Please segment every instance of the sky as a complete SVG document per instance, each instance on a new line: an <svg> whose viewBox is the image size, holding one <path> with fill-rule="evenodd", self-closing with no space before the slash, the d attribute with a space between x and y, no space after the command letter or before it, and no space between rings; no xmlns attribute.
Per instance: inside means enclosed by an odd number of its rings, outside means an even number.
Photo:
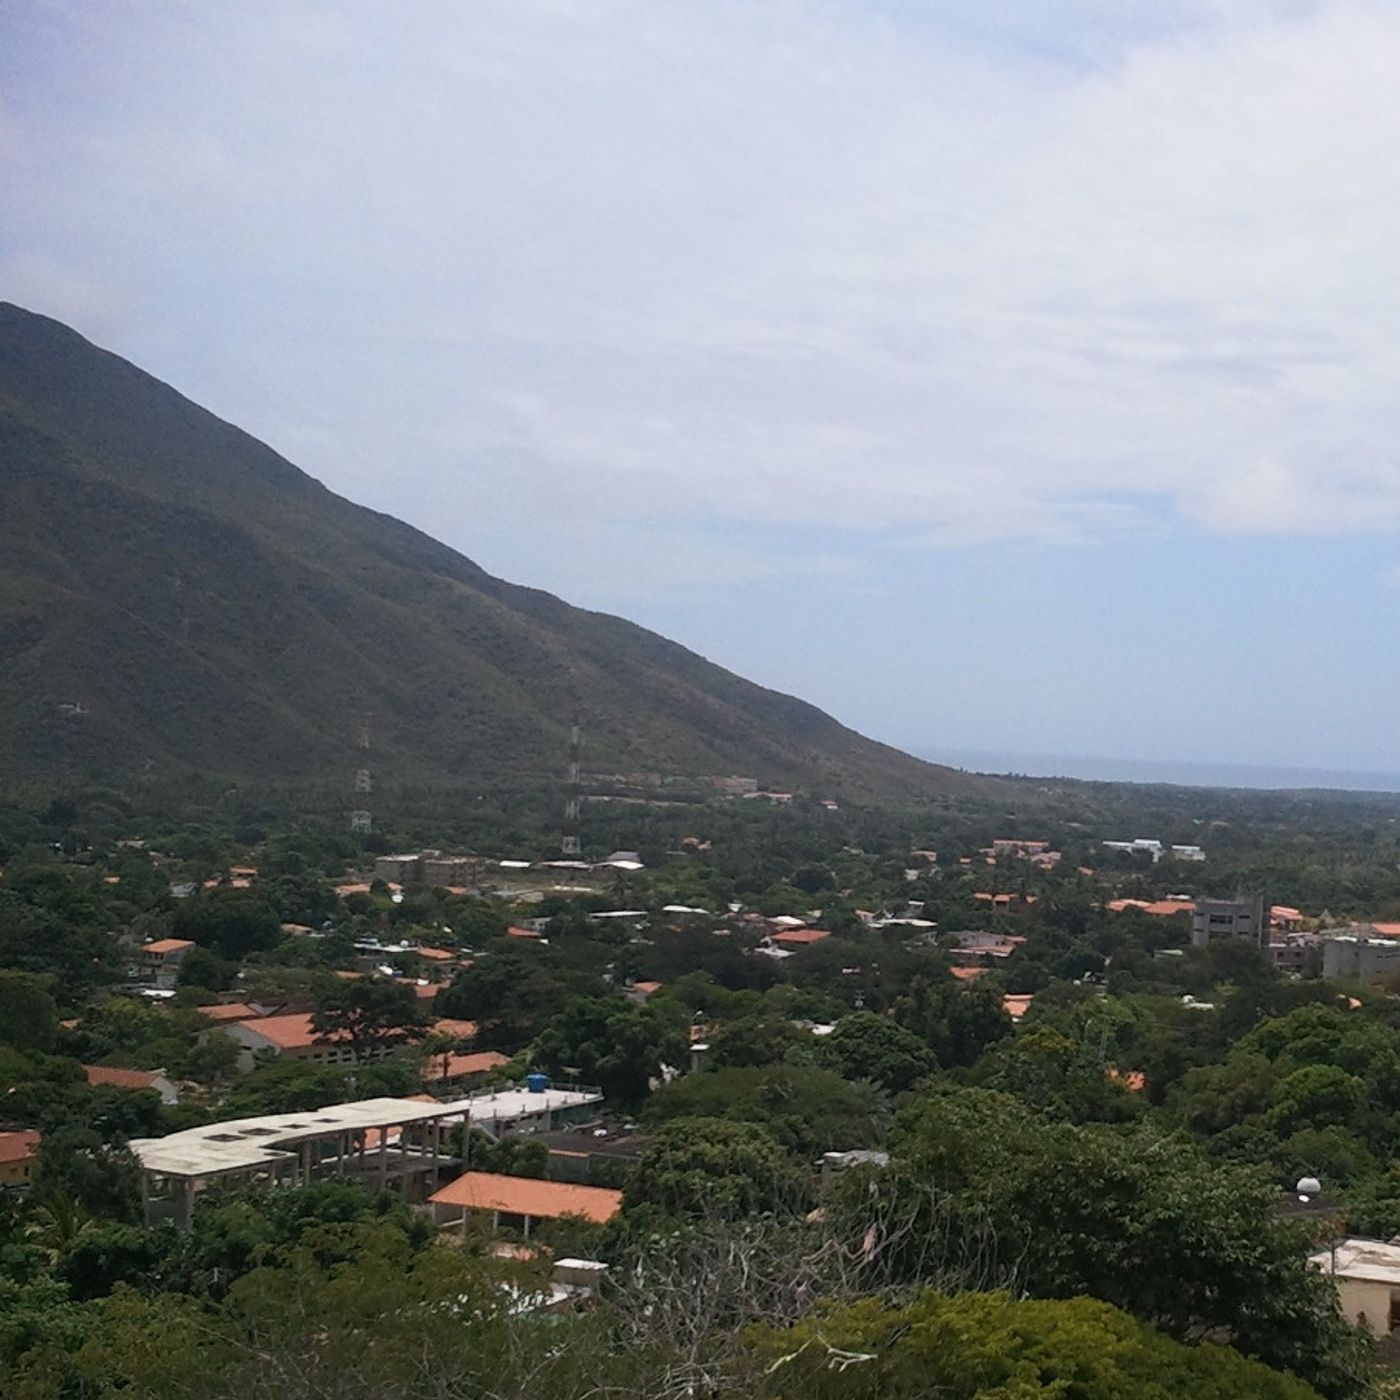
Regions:
<svg viewBox="0 0 1400 1400"><path fill-rule="evenodd" d="M264 440L343 495L416 524L501 575L643 623L762 683L801 695L871 735L920 750L986 750L1400 771L1400 392L1400 5L1360 0L863 0L241 0L235 5L8 0L0 7L0 297L62 319Z"/></svg>

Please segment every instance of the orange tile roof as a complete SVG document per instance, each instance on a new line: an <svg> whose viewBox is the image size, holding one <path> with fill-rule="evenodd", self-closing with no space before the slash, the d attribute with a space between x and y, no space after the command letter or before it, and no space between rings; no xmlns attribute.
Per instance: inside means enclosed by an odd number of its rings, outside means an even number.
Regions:
<svg viewBox="0 0 1400 1400"><path fill-rule="evenodd" d="M83 1069L89 1085L113 1087L134 1090L150 1089L157 1077L156 1072L103 1066L84 1065Z"/></svg>
<svg viewBox="0 0 1400 1400"><path fill-rule="evenodd" d="M649 995L661 989L663 985L661 982L652 980L641 980L633 982L633 987L637 990Z"/></svg>
<svg viewBox="0 0 1400 1400"><path fill-rule="evenodd" d="M9 1163L22 1162L35 1156L43 1135L37 1130L19 1130L0 1133L0 1163Z"/></svg>
<svg viewBox="0 0 1400 1400"><path fill-rule="evenodd" d="M1196 907L1195 902L1190 900L1158 900L1147 904L1144 908L1144 912L1153 916L1169 917L1175 914L1185 912L1189 913L1194 911Z"/></svg>
<svg viewBox="0 0 1400 1400"><path fill-rule="evenodd" d="M1111 912L1121 912L1130 908L1135 908L1149 915L1167 917L1183 912L1192 912L1195 908L1195 902L1190 900L1168 900L1146 901L1125 898L1109 900L1104 907Z"/></svg>
<svg viewBox="0 0 1400 1400"><path fill-rule="evenodd" d="M253 1006L245 1003L208 1004L195 1009L206 1018L217 1023L256 1019L260 1015Z"/></svg>
<svg viewBox="0 0 1400 1400"><path fill-rule="evenodd" d="M355 882L335 886L336 895L343 898L353 894L363 893L367 895L370 891L370 884L361 882Z"/></svg>
<svg viewBox="0 0 1400 1400"><path fill-rule="evenodd" d="M829 931L820 929L803 928L785 930L773 936L772 941L783 945L807 946L813 944L829 937Z"/></svg>
<svg viewBox="0 0 1400 1400"><path fill-rule="evenodd" d="M167 938L142 945L140 951L144 953L153 953L161 955L173 952L186 950L196 945L192 940L173 938Z"/></svg>
<svg viewBox="0 0 1400 1400"><path fill-rule="evenodd" d="M543 1219L554 1219L566 1216L579 1216L600 1224L608 1222L621 1210L622 1192L614 1189L480 1172L467 1172L429 1198L433 1204L462 1206L468 1209L497 1211Z"/></svg>
<svg viewBox="0 0 1400 1400"><path fill-rule="evenodd" d="M1013 1021L1019 1021L1024 1017L1034 999L1034 994L1007 994L1003 999L1003 1008Z"/></svg>
<svg viewBox="0 0 1400 1400"><path fill-rule="evenodd" d="M1378 935L1384 937L1400 937L1400 923L1392 922L1372 922L1369 927Z"/></svg>
<svg viewBox="0 0 1400 1400"><path fill-rule="evenodd" d="M516 926L510 926L507 930L507 936L516 938L531 939L536 939L541 936L537 931Z"/></svg>
<svg viewBox="0 0 1400 1400"><path fill-rule="evenodd" d="M432 961L451 961L457 956L455 952L437 947L425 946L418 946L412 950L420 957Z"/></svg>
<svg viewBox="0 0 1400 1400"><path fill-rule="evenodd" d="M443 1035L448 1035L464 1040L472 1040L477 1036L479 1028L476 1022L469 1020L454 1018L440 1018L433 1023L432 1030Z"/></svg>
<svg viewBox="0 0 1400 1400"><path fill-rule="evenodd" d="M960 981L972 981L987 974L988 968L984 966L967 966L955 965L949 969L952 976Z"/></svg>
<svg viewBox="0 0 1400 1400"><path fill-rule="evenodd" d="M312 1013L287 1013L260 1018L244 1024L247 1029L261 1036L281 1050L297 1049L316 1044L329 1043L344 1038L343 1034L318 1036L312 1026Z"/></svg>
<svg viewBox="0 0 1400 1400"><path fill-rule="evenodd" d="M435 1054L430 1056L423 1070L423 1078L431 1081L448 1080L475 1074L484 1073L509 1063L509 1058L497 1052L488 1051L445 1055Z"/></svg>

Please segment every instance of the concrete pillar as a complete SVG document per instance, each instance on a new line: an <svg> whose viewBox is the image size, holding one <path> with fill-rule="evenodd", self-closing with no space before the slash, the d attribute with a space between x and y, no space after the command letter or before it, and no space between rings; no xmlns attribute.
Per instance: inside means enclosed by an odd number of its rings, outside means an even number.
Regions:
<svg viewBox="0 0 1400 1400"><path fill-rule="evenodd" d="M194 1184L193 1178L181 1177L174 1179L176 1184L172 1190L172 1198L173 1214L176 1225L183 1230L189 1228L193 1212Z"/></svg>

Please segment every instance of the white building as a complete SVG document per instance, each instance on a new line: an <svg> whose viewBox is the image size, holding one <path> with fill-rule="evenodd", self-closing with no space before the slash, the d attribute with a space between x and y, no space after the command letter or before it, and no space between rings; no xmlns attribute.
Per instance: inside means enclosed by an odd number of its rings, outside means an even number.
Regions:
<svg viewBox="0 0 1400 1400"><path fill-rule="evenodd" d="M1376 1337L1389 1337L1400 1324L1400 1245L1352 1236L1310 1256L1310 1265L1333 1278L1344 1317L1354 1326L1365 1327Z"/></svg>

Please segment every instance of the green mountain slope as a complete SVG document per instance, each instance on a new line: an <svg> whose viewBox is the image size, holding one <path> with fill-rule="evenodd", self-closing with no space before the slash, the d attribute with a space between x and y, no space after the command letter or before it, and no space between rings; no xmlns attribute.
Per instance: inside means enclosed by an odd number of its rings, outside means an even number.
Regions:
<svg viewBox="0 0 1400 1400"><path fill-rule="evenodd" d="M457 553L400 522L344 501L260 443L59 323L0 302L0 777L125 781L138 776L341 782L353 762L352 736L360 714L372 713L376 768L405 778L477 782L536 781L559 770L572 715L584 719L588 768L693 775L738 773L822 793L897 800L969 788L982 782L865 739L806 703L752 684L643 628L492 577Z"/></svg>

